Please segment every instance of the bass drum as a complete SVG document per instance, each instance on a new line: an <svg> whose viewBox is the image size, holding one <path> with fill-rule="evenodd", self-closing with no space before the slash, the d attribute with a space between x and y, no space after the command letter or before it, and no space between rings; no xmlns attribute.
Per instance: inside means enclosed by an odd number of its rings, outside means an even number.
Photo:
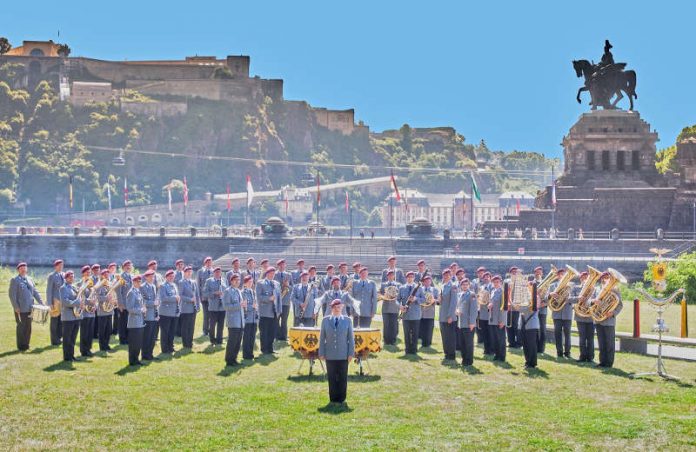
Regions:
<svg viewBox="0 0 696 452"><path fill-rule="evenodd" d="M376 328L354 328L355 351L356 355L367 352L377 352L381 351L382 339L381 329Z"/></svg>
<svg viewBox="0 0 696 452"><path fill-rule="evenodd" d="M320 328L302 327L291 327L289 330L289 339L290 345L293 350L304 354L309 353L317 352L319 348Z"/></svg>

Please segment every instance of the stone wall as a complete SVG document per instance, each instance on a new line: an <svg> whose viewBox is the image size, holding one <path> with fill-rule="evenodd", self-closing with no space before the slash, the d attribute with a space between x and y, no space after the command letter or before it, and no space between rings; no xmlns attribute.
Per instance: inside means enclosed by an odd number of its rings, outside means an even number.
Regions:
<svg viewBox="0 0 696 452"><path fill-rule="evenodd" d="M135 89L146 95L174 95L189 98L200 98L219 101L244 102L261 95L271 97L274 101L281 100L283 95L282 80L265 80L252 78L246 79L220 80L216 79L202 80L190 79L186 80L182 79L163 80L154 82L147 82L139 80L126 80L126 87Z"/></svg>
<svg viewBox="0 0 696 452"><path fill-rule="evenodd" d="M127 102L121 101L121 111L149 116L153 116L157 118L184 115L187 111L187 102L181 102L156 101L148 102Z"/></svg>

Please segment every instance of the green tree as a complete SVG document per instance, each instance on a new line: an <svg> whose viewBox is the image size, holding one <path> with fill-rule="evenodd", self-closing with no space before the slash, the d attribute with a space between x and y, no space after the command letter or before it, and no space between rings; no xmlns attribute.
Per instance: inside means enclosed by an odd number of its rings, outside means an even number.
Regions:
<svg viewBox="0 0 696 452"><path fill-rule="evenodd" d="M9 41L6 37L0 37L0 55L4 54L10 51L12 47L12 46Z"/></svg>

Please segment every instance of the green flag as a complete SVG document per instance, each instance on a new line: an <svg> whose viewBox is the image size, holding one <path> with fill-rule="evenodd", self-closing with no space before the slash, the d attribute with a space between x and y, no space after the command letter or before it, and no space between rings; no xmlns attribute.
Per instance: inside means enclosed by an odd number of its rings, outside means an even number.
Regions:
<svg viewBox="0 0 696 452"><path fill-rule="evenodd" d="M474 177L473 172L470 172L471 184L472 192L477 201L481 202L481 197L476 181Z"/></svg>

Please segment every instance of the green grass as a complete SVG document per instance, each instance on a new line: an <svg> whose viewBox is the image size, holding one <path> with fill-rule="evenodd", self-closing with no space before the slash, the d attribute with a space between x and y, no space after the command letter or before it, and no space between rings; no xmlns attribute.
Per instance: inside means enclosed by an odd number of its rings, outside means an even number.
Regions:
<svg viewBox="0 0 696 452"><path fill-rule="evenodd" d="M171 450L258 449L351 449L412 450L493 449L553 450L621 448L686 450L696 448L696 389L691 385L696 377L696 363L667 360L668 371L683 378L683 383L629 379L627 374L651 369L654 358L618 353L615 369L606 371L542 356L537 371L525 372L520 351L509 352L509 365L499 366L481 358L481 351L477 348L474 370L443 364L438 329L433 349L422 352L419 359L404 359L401 349L381 352L371 362L371 375L359 377L351 364L348 392L348 411L327 410L327 383L318 377L310 378L296 374L299 362L285 346L276 358L258 360L233 370L224 368L224 350L211 351L203 338L198 340L193 353L150 364L132 372L127 366L126 349L70 365L61 363L61 349L48 346L48 326L35 326L30 352L14 353L14 321L7 296L7 279L0 281L0 427L3 449L167 449Z"/></svg>

